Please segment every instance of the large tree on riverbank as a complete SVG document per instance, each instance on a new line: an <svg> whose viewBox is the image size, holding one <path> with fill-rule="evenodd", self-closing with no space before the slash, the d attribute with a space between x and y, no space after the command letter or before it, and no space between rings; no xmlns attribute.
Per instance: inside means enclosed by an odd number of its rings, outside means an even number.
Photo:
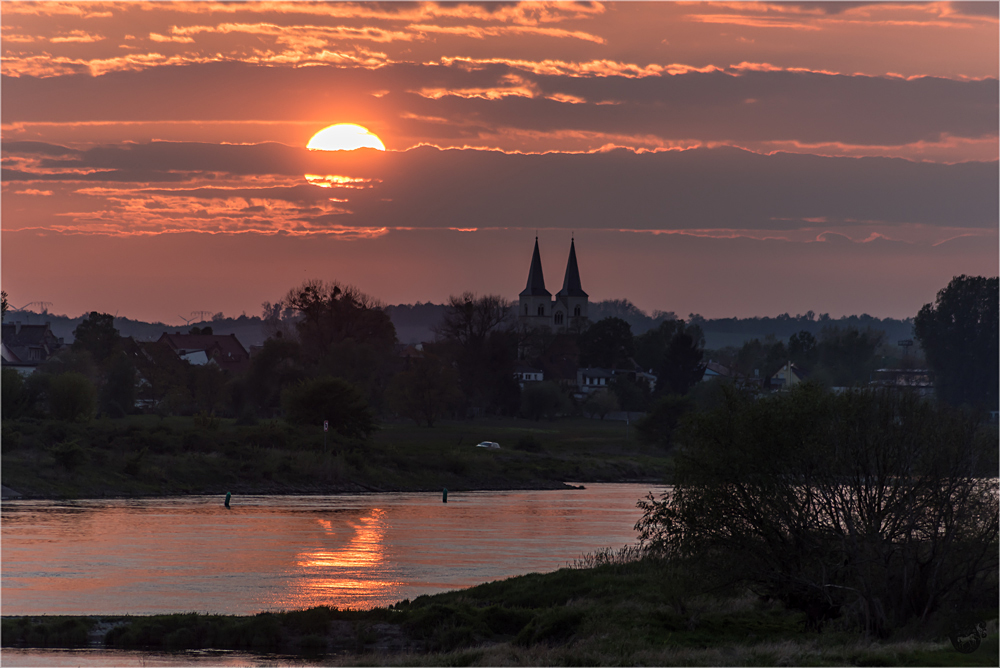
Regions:
<svg viewBox="0 0 1000 668"><path fill-rule="evenodd" d="M914 621L924 623L937 612L995 604L998 555L996 428L982 426L975 417L926 402L908 393L859 391L833 395L807 383L784 395L759 398L729 390L722 408L693 416L678 438L674 490L640 504L645 514L636 526L645 545L672 556L691 557L766 595L774 596L816 618L844 614L866 632L881 635Z"/></svg>

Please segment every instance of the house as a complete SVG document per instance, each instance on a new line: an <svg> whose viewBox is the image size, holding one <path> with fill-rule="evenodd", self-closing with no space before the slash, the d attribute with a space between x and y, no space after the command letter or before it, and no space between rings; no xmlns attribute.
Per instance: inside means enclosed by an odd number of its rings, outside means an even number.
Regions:
<svg viewBox="0 0 1000 668"><path fill-rule="evenodd" d="M869 386L898 391L911 391L922 397L928 397L934 394L933 374L927 369L889 369L883 368L875 371L872 375Z"/></svg>
<svg viewBox="0 0 1000 668"><path fill-rule="evenodd" d="M540 382L544 380L544 374L541 369L537 369L522 363L516 364L514 376L523 390L526 382Z"/></svg>
<svg viewBox="0 0 1000 668"><path fill-rule="evenodd" d="M240 373L248 369L250 357L248 352L234 335L163 333L156 343L165 345L180 358L194 365L215 364L225 371Z"/></svg>
<svg viewBox="0 0 1000 668"><path fill-rule="evenodd" d="M63 339L56 337L51 330L51 323L47 322L43 325L22 325L19 321L12 323L4 323L0 335L3 368L12 368L25 376L29 375L43 362L50 358L57 350L63 346Z"/></svg>
<svg viewBox="0 0 1000 668"><path fill-rule="evenodd" d="M734 374L729 368L711 360L705 365L705 370L702 379L702 381L712 380L718 378L728 379L733 378Z"/></svg>
<svg viewBox="0 0 1000 668"><path fill-rule="evenodd" d="M599 368L581 368L577 369L577 391L582 395L588 395L596 391L607 389L614 374L612 370Z"/></svg>
<svg viewBox="0 0 1000 668"><path fill-rule="evenodd" d="M808 374L803 370L791 362L788 362L771 377L769 383L771 389L782 390L788 389L803 382L806 378Z"/></svg>

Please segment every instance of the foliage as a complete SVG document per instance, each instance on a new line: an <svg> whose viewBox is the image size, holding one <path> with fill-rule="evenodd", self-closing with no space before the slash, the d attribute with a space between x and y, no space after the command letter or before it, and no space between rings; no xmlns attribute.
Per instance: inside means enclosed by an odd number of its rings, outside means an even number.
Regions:
<svg viewBox="0 0 1000 668"><path fill-rule="evenodd" d="M521 393L521 415L526 418L538 420L544 417L554 419L556 415L568 412L570 408L570 401L557 383L550 381L526 384Z"/></svg>
<svg viewBox="0 0 1000 668"><path fill-rule="evenodd" d="M998 397L998 368L1000 368L998 320L998 303L1000 296L997 278L974 277L962 275L955 278L938 293L934 304L926 304L920 310L914 321L914 333L924 350L928 364L934 373L936 388L940 398L953 405L985 406L996 410Z"/></svg>
<svg viewBox="0 0 1000 668"><path fill-rule="evenodd" d="M655 395L661 395L667 393L684 394L696 383L701 380L704 371L703 358L704 337L698 325L679 320L664 320L655 328L636 338L636 361L643 369L650 369L657 377Z"/></svg>
<svg viewBox="0 0 1000 668"><path fill-rule="evenodd" d="M637 422L636 427L641 439L647 442L656 443L668 448L672 446L674 441L674 434L678 427L683 416L691 412L694 407L694 402L690 397L673 394L668 394L655 401L648 413Z"/></svg>
<svg viewBox="0 0 1000 668"><path fill-rule="evenodd" d="M871 372L877 367L878 359L876 352L885 339L884 332L867 328L867 329L827 327L822 330L818 345L819 353L819 365L824 369L833 385L842 387L867 384L870 379Z"/></svg>
<svg viewBox="0 0 1000 668"><path fill-rule="evenodd" d="M134 410L135 398L136 371L128 357L121 350L109 356L105 362L105 376L103 385L100 391L100 411L104 414L116 418L130 413Z"/></svg>
<svg viewBox="0 0 1000 668"><path fill-rule="evenodd" d="M596 415L602 420L610 413L619 410L620 406L616 394L609 391L598 391L590 394L583 406L584 412L591 415Z"/></svg>
<svg viewBox="0 0 1000 668"><path fill-rule="evenodd" d="M274 415L280 407L282 393L286 387L305 379L306 375L304 368L299 361L300 347L298 342L280 336L267 339L261 349L252 357L250 369L245 379L245 396L239 395L235 397L237 403L236 410L240 415L244 410L244 402L251 403L260 415Z"/></svg>
<svg viewBox="0 0 1000 668"><path fill-rule="evenodd" d="M648 409L652 392L647 381L629 374L622 373L613 375L608 386L609 390L617 400L618 407L611 410L621 410L633 412L641 412Z"/></svg>
<svg viewBox="0 0 1000 668"><path fill-rule="evenodd" d="M50 412L55 419L71 422L89 420L95 412L97 401L95 388L89 379L81 373L75 372L68 372L53 377L48 386L48 398Z"/></svg>
<svg viewBox="0 0 1000 668"><path fill-rule="evenodd" d="M514 377L514 371L517 355L517 337L511 328L511 302L496 295L477 296L467 292L459 296L451 296L441 324L436 329L444 360L454 362L458 370L462 392L473 406L509 414L516 412L520 396L520 389Z"/></svg>
<svg viewBox="0 0 1000 668"><path fill-rule="evenodd" d="M0 400L0 409L4 420L14 419L31 414L40 394L36 384L26 383L24 378L16 370L9 368L3 368L0 380L0 392L3 396Z"/></svg>
<svg viewBox="0 0 1000 668"><path fill-rule="evenodd" d="M639 503L645 514L636 526L645 546L672 555L695 558L818 619L843 613L866 632L881 635L912 622L925 623L935 612L974 605L980 597L995 603L995 590L988 585L998 568L998 514L994 440L977 438L978 420L927 403L908 393L847 392L836 396L806 383L785 395L757 399L729 390L723 408L693 417L680 437L674 491Z"/></svg>
<svg viewBox="0 0 1000 668"><path fill-rule="evenodd" d="M9 307L8 299L8 295L6 291L0 290L0 320L5 317Z"/></svg>
<svg viewBox="0 0 1000 668"><path fill-rule="evenodd" d="M355 386L340 378L320 377L286 388L282 396L282 402L287 420L293 424L321 426L325 420L329 422L331 429L347 438L366 438L377 429L375 417L364 398Z"/></svg>
<svg viewBox="0 0 1000 668"><path fill-rule="evenodd" d="M498 295L488 295L478 296L470 292L466 292L459 296L450 296L444 316L441 323L436 330L439 339L458 343L462 346L477 348L484 346L491 333L507 329L510 324L512 309L512 302Z"/></svg>
<svg viewBox="0 0 1000 668"><path fill-rule="evenodd" d="M421 421L426 422L428 427L432 427L435 421L453 409L461 399L458 374L453 368L432 358L410 360L409 367L395 376L388 387L387 396L390 406L400 414L415 420L419 425Z"/></svg>
<svg viewBox="0 0 1000 668"><path fill-rule="evenodd" d="M298 361L308 375L319 376L327 375L346 379L363 390L371 403L379 404L391 373L395 358L396 331L382 303L351 286L343 286L336 282L325 283L317 280L308 280L298 287L291 289L281 301L273 305L265 304L265 316L274 320L275 314L292 313L298 345ZM283 330L276 326L276 335Z"/></svg>
<svg viewBox="0 0 1000 668"><path fill-rule="evenodd" d="M114 326L114 315L93 311L74 329L74 337L73 350L89 352L98 363L102 362L110 356L119 344L121 338L118 331Z"/></svg>
<svg viewBox="0 0 1000 668"><path fill-rule="evenodd" d="M586 330L579 338L581 365L588 367L611 368L618 368L626 366L630 357L634 355L634 342L630 326L624 319L613 317L608 317L599 321Z"/></svg>

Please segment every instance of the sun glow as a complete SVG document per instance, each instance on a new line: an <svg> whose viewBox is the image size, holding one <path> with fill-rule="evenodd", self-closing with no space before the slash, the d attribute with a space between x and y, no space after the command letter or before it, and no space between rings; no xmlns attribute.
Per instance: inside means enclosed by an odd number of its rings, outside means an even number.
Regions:
<svg viewBox="0 0 1000 668"><path fill-rule="evenodd" d="M379 137L364 127L356 124L342 123L329 126L316 133L307 144L307 149L312 150L330 151L343 150L352 150L360 148L373 148L384 152L385 147Z"/></svg>

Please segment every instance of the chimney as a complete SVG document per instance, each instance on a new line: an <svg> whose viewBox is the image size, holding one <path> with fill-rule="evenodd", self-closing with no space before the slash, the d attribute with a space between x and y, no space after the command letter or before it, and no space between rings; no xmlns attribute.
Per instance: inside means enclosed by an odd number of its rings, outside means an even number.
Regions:
<svg viewBox="0 0 1000 668"><path fill-rule="evenodd" d="M15 321L15 336L19 334L20 332L22 323L18 320L19 321Z"/></svg>

